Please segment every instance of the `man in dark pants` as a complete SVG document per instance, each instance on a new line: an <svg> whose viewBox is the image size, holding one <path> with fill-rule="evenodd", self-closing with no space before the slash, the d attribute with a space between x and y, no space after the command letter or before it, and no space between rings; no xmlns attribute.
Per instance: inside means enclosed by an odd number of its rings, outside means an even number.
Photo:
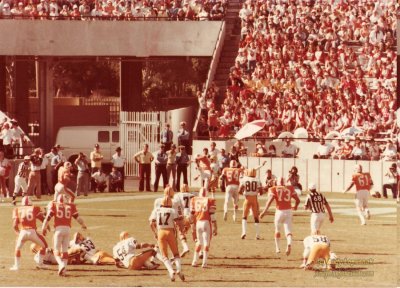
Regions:
<svg viewBox="0 0 400 288"><path fill-rule="evenodd" d="M397 181L398 175L396 170L397 166L396 163L393 163L389 168L389 172L388 172L385 174L386 178L387 179L385 184L383 186L383 197L386 198L387 198L387 190L388 188L392 190L393 199L396 199L398 191L397 190Z"/></svg>
<svg viewBox="0 0 400 288"><path fill-rule="evenodd" d="M160 147L160 151L157 153L155 163L155 170L156 176L154 184L154 192L157 192L159 183L160 176L162 175L163 179L164 189L168 183L167 178L167 167L166 169L168 157L165 151L165 147L166 146L162 145Z"/></svg>
<svg viewBox="0 0 400 288"><path fill-rule="evenodd" d="M151 170L151 163L154 159L152 153L148 151L149 147L148 144L144 144L144 149L135 154L134 159L139 165L140 182L139 183L139 191L143 191L144 189L144 182L146 182L146 192L147 191L151 192L150 186ZM145 180L146 177L146 181Z"/></svg>
<svg viewBox="0 0 400 288"><path fill-rule="evenodd" d="M180 191L180 178L182 173L183 175L183 182L184 184L188 184L187 171L188 164L190 161L188 154L186 152L185 146L181 146L179 147L180 151L176 156L177 170L177 181L176 185L177 191Z"/></svg>
<svg viewBox="0 0 400 288"><path fill-rule="evenodd" d="M117 147L115 151L117 152L112 156L111 162L116 169L116 170L120 172L122 177L121 187L122 191L126 191L124 189L124 177L125 179L124 167L126 160L125 155L124 157L121 153L122 150L121 147Z"/></svg>
<svg viewBox="0 0 400 288"><path fill-rule="evenodd" d="M164 129L161 133L160 135L161 145L162 143L165 147L165 151L169 151L171 147L173 140L173 133L170 128L170 124L166 124Z"/></svg>

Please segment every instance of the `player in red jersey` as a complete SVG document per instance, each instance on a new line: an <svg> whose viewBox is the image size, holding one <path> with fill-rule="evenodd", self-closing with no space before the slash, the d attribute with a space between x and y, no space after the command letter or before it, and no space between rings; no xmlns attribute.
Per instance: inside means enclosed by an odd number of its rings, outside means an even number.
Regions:
<svg viewBox="0 0 400 288"><path fill-rule="evenodd" d="M370 212L368 208L368 199L370 192L369 192L373 185L373 181L369 172L362 172L362 167L359 163L355 167L355 174L352 175L352 180L348 187L344 190L344 194L351 189L354 184L356 188L355 201L357 212L361 221L361 225L366 225L365 217L370 220Z"/></svg>
<svg viewBox="0 0 400 288"><path fill-rule="evenodd" d="M26 241L31 241L37 244L41 247L39 259L39 263L37 265L38 268L41 268L43 264L43 257L45 253L45 250L48 246L44 237L36 232L36 220L44 221L44 216L42 211L40 207L32 205L32 203L29 196L24 196L21 202L21 206L14 208L13 213L13 227L17 235L18 235L16 243L15 252L15 261L14 265L9 270L15 271L19 270L20 265L21 249L23 245Z"/></svg>
<svg viewBox="0 0 400 288"><path fill-rule="evenodd" d="M197 262L199 258L199 253L203 247L203 255L202 266L204 269L207 265L207 261L211 238L211 235L217 236L217 224L215 214L216 208L215 199L207 198L207 191L205 188L201 188L199 192L199 196L193 197L190 203L190 209L192 217L192 227L193 237L196 242L196 246L192 263L193 268L197 266Z"/></svg>
<svg viewBox="0 0 400 288"><path fill-rule="evenodd" d="M224 168L222 172L221 177L225 177L226 190L225 194L224 211L224 220L227 221L228 203L230 198L232 198L234 208L233 219L234 223L236 220L236 216L238 208L239 194L239 179L240 175L244 168L237 168L238 164L236 160L230 160L230 167Z"/></svg>
<svg viewBox="0 0 400 288"><path fill-rule="evenodd" d="M211 162L208 153L208 149L204 147L203 151L203 155L198 155L195 159L196 164L197 162L197 167L199 170L202 182L202 187L204 187L208 192L209 183L211 179ZM198 176L194 179L197 180Z"/></svg>
<svg viewBox="0 0 400 288"><path fill-rule="evenodd" d="M299 204L300 200L294 190L293 186L284 186L284 180L282 177L277 180L277 185L269 188L268 194L268 198L266 206L260 215L260 220L264 216L272 203L275 199L276 205L276 209L274 222L275 226L275 237L276 253L280 253L279 243L280 235L280 228L281 224L283 224L287 240L287 244L286 255L289 255L291 251L292 237L292 209L296 211ZM292 199L295 199L295 206L292 208L291 204Z"/></svg>
<svg viewBox="0 0 400 288"><path fill-rule="evenodd" d="M54 225L55 229L54 236L54 254L59 266L58 273L59 276L65 276L66 269L68 260L68 248L70 235L71 223L72 217L76 219L81 226L84 231L87 228L83 220L79 215L75 204L66 202L64 194L58 195L58 196L56 201L52 201L48 204L46 217L43 223L42 230L44 236L50 220L54 215Z"/></svg>

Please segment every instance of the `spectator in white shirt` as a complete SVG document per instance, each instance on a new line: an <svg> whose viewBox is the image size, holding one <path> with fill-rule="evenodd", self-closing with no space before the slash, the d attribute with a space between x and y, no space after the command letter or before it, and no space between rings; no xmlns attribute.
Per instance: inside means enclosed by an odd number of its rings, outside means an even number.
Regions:
<svg viewBox="0 0 400 288"><path fill-rule="evenodd" d="M95 185L94 190L95 194L97 191L102 192L104 192L107 187L107 176L101 169L91 175L94 181L93 185L94 183Z"/></svg>
<svg viewBox="0 0 400 288"><path fill-rule="evenodd" d="M299 152L299 148L291 143L291 140L288 136L285 140L286 143L284 147L283 148L282 153L282 157L290 158L297 157L297 156Z"/></svg>
<svg viewBox="0 0 400 288"><path fill-rule="evenodd" d="M321 138L320 140L320 144L317 149L317 153L312 157L315 159L327 159L331 157L331 153L334 151L334 147L331 145L326 143L325 140L326 139Z"/></svg>
<svg viewBox="0 0 400 288"><path fill-rule="evenodd" d="M126 157L121 154L122 149L120 148L122 147L117 147L115 151L117 152L112 156L111 162L116 169L116 170L120 172L122 177L122 185L121 183L122 192L124 192L124 179L125 177L124 168L126 161Z"/></svg>

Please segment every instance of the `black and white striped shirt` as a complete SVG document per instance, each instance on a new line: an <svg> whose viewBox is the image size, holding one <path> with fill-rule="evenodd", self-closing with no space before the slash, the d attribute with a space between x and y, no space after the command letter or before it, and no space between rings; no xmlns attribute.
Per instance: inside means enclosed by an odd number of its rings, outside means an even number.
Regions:
<svg viewBox="0 0 400 288"><path fill-rule="evenodd" d="M311 209L312 213L325 213L325 210L324 205L328 204L327 203L327 201L325 197L320 193L316 191L315 192L311 192L307 197L305 204L305 206L309 209Z"/></svg>

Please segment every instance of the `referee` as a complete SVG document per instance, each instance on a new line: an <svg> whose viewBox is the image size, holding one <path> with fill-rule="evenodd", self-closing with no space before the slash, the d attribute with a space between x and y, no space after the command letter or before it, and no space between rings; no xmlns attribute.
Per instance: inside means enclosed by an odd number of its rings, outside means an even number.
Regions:
<svg viewBox="0 0 400 288"><path fill-rule="evenodd" d="M334 220L330 206L325 197L321 193L317 192L315 183L310 183L309 188L310 194L307 195L306 201L304 206L305 210L311 210L311 217L310 221L311 227L311 235L316 235L320 234L320 229L324 220L325 216L325 207L328 212L329 216L329 221L332 223Z"/></svg>

